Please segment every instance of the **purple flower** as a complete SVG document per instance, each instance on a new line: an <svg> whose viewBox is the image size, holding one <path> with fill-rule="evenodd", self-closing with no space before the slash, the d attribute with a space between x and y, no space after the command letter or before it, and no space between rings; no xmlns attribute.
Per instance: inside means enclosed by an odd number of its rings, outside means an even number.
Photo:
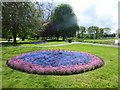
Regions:
<svg viewBox="0 0 120 90"><path fill-rule="evenodd" d="M19 55L20 56L16 56L7 61L7 65L13 68L21 70L28 72L34 72L40 74L50 74L48 73L57 74L70 74L78 72L81 72L94 69L97 67L100 67L104 65L104 62L98 57L91 54L86 53L82 52L69 51L65 51L63 48L61 52L60 49L55 50L54 48L53 50L41 51L31 52Z"/></svg>

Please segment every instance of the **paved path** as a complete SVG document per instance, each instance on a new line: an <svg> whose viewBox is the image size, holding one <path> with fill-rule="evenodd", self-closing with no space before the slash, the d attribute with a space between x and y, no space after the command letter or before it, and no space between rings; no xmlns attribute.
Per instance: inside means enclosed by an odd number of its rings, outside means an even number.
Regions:
<svg viewBox="0 0 120 90"><path fill-rule="evenodd" d="M99 44L90 43L78 42L71 42L73 43L68 43L55 45L51 45L39 46L7 46L10 47L50 47L61 46L73 44L84 44L93 45L102 46L111 47L120 48L120 45L119 47L117 46L111 45Z"/></svg>
<svg viewBox="0 0 120 90"><path fill-rule="evenodd" d="M0 43L4 42L8 42L8 40L4 41L0 41ZM16 40L19 40L21 38L16 38Z"/></svg>
<svg viewBox="0 0 120 90"><path fill-rule="evenodd" d="M0 41L0 43L5 42L9 42L7 41Z"/></svg>

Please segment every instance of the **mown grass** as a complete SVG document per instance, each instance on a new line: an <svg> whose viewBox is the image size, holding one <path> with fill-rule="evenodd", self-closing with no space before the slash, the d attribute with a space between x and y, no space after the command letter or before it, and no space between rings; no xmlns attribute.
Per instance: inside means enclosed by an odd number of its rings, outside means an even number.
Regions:
<svg viewBox="0 0 120 90"><path fill-rule="evenodd" d="M70 45L64 46L44 48L40 47L18 47L20 48L12 47L3 47L2 50L2 63L3 69L2 74L3 80L2 84L3 88L117 88L118 86L118 50L117 48L109 47L98 46L79 44L73 44L75 45ZM44 50L47 49L63 49L67 50L85 52L90 53L95 55L98 56L104 60L105 64L104 66L95 70L86 72L84 73L69 75L65 75L61 76L57 75L42 75L30 74L23 72L19 72L21 71L14 70L6 66L6 61L14 56L18 55L22 53L31 52L39 50Z"/></svg>
<svg viewBox="0 0 120 90"><path fill-rule="evenodd" d="M106 44L114 45L116 39L86 39L82 41L84 42L93 43Z"/></svg>
<svg viewBox="0 0 120 90"><path fill-rule="evenodd" d="M48 43L43 43L35 44L31 44L31 42L43 41L43 40L31 40L25 39L25 41L20 41L22 40L17 41L17 43L9 42L2 43L2 45L3 47L8 46L39 46L50 45L54 45L67 43L69 42L61 41L45 41L43 42L47 42Z"/></svg>
<svg viewBox="0 0 120 90"><path fill-rule="evenodd" d="M116 39L84 39L87 41L114 41Z"/></svg>

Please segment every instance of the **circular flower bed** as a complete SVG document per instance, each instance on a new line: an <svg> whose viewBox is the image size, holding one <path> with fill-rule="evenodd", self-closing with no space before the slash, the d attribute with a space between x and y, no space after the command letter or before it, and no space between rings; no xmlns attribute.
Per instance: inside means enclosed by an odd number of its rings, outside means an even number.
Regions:
<svg viewBox="0 0 120 90"><path fill-rule="evenodd" d="M103 66L104 64L103 60L102 60L98 57L94 55L82 52L70 51L66 51L58 49L59 50L52 50L40 51L25 53L18 56L16 56L12 58L7 61L7 65L12 68L15 69L22 71L29 72L29 73L42 74L60 74L58 75L64 74L68 74L79 73L92 70L97 68Z"/></svg>
<svg viewBox="0 0 120 90"><path fill-rule="evenodd" d="M31 44L37 44L42 43L46 43L48 42L38 41L36 42L31 42Z"/></svg>

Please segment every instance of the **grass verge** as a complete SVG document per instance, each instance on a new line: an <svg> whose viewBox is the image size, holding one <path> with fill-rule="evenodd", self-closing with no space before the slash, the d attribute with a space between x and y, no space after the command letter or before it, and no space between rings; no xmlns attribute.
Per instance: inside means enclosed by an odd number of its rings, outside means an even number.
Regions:
<svg viewBox="0 0 120 90"><path fill-rule="evenodd" d="M115 39L86 39L82 41L85 42L92 43L105 44L114 45L115 41Z"/></svg>
<svg viewBox="0 0 120 90"><path fill-rule="evenodd" d="M48 43L44 43L34 44L30 44L30 42L35 42L40 41L42 40L27 40L25 41L19 41L16 43L11 42L3 43L2 44L3 47L10 46L41 46L50 45L54 45L67 43L69 42L61 41L44 41Z"/></svg>
<svg viewBox="0 0 120 90"><path fill-rule="evenodd" d="M4 88L117 88L118 86L118 50L117 48L98 46L89 45L79 44L73 44L75 45L70 45L64 46L44 48L42 47L18 47L20 48L12 47L14 48L7 47L3 47L2 50L2 65L3 69L2 74L3 79L2 86ZM18 55L22 53L31 52L39 50L44 50L47 49L63 49L73 51L77 51L89 53L93 54L103 59L105 63L106 64L102 67L95 70L83 73L70 75L65 75L61 76L55 75L40 75L30 74L11 69L6 66L6 61L14 56Z"/></svg>

